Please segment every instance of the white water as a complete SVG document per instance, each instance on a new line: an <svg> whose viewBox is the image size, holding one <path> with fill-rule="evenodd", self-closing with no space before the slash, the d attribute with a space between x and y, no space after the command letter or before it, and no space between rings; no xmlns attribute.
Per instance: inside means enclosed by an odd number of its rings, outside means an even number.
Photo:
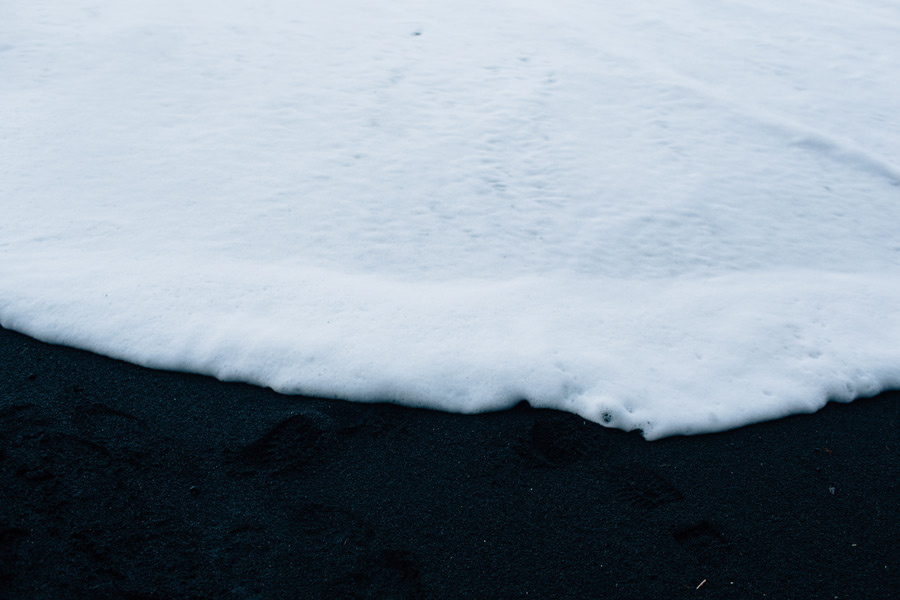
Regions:
<svg viewBox="0 0 900 600"><path fill-rule="evenodd" d="M318 2L12 0L0 8L0 325L38 337L161 368L192 371L269 386L279 391L474 412L507 407L521 399L655 437L713 431L820 408L828 399L844 401L900 385L900 4L876 0L638 1L627 3L560 0L454 2L337 0Z"/></svg>

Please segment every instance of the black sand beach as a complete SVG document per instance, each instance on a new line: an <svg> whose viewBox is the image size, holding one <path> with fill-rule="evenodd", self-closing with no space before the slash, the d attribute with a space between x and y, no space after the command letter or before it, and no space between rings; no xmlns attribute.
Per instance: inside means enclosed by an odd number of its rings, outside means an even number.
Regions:
<svg viewBox="0 0 900 600"><path fill-rule="evenodd" d="M638 435L609 430L569 414L523 407L500 413L466 416L405 408L283 396L250 385L221 383L201 376L152 371L85 352L46 344L0 329L0 599L323 598L332 599L567 598L900 598L900 394L894 393L725 433L647 442Z"/></svg>

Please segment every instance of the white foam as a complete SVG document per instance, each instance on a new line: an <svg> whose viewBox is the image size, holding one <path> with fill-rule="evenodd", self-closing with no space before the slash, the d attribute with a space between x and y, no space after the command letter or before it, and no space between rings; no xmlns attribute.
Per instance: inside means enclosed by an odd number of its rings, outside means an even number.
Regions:
<svg viewBox="0 0 900 600"><path fill-rule="evenodd" d="M341 0L314 7L282 2L93 3L49 0L8 4L0 10L0 209L0 324L32 335L156 367L200 372L291 392L473 412L507 407L522 399L625 429L641 429L648 438L713 431L820 408L828 399L847 401L900 385L900 167L900 132L894 104L900 67L900 9L885 1L695 4L654 0L613 6L579 1L438 3Z"/></svg>

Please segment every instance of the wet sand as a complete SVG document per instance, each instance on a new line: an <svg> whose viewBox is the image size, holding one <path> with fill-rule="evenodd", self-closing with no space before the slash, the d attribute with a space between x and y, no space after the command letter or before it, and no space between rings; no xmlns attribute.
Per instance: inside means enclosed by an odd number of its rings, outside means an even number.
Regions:
<svg viewBox="0 0 900 600"><path fill-rule="evenodd" d="M569 414L521 406L506 412L467 416L393 406L282 396L268 390L188 374L154 371L73 349L51 346L0 328L0 598L160 599L165 598L429 599L468 598L894 598L900 591L900 392L718 434L647 442L638 435L607 429Z"/></svg>

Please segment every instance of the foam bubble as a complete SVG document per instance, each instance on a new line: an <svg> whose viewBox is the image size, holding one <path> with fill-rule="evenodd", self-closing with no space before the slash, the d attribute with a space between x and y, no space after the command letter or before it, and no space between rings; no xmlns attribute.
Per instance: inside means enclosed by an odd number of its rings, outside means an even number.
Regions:
<svg viewBox="0 0 900 600"><path fill-rule="evenodd" d="M713 431L820 408L828 399L846 401L900 384L900 246L896 242L900 134L892 106L900 57L893 49L900 10L872 0L864 11L855 3L722 5L701 13L661 0L618 7L537 2L514 7L500 0L442 7L402 1L385 6L342 0L312 9L275 2L161 2L143 8L50 1L6 8L0 111L9 117L0 147L0 323L42 339L82 347L149 366L197 372L274 387L278 391L474 412L509 407L521 400L573 412L613 427L641 430L647 438Z"/></svg>

